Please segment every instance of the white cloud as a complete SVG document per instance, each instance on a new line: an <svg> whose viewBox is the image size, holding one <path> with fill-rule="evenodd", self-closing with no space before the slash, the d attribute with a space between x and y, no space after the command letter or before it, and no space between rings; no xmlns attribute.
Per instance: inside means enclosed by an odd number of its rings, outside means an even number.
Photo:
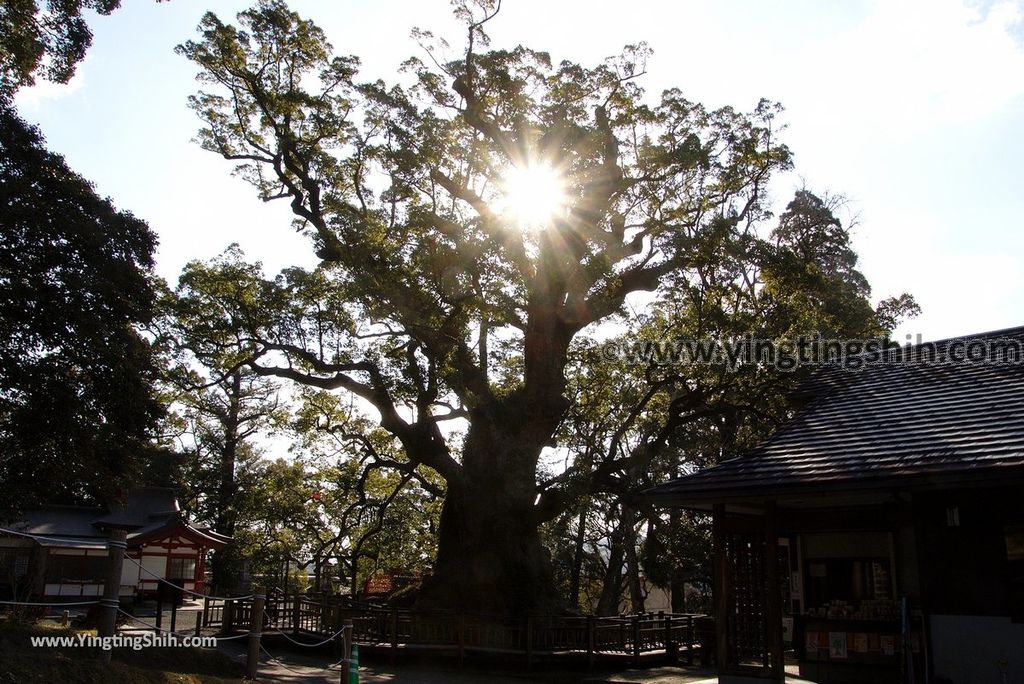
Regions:
<svg viewBox="0 0 1024 684"><path fill-rule="evenodd" d="M877 0L866 18L850 30L819 45L820 54L806 62L801 74L841 95L848 107L830 107L829 116L844 115L862 125L873 125L894 135L904 135L907 127L925 127L938 123L976 121L997 112L1024 93L1024 50L1015 33L1024 15L1024 6L1019 0L994 3L983 9L955 0L922 0L899 2ZM812 99L821 93L806 87L800 90ZM821 100L820 108L834 103L828 98Z"/></svg>
<svg viewBox="0 0 1024 684"><path fill-rule="evenodd" d="M84 73L86 63L89 59L88 55L83 61L78 64L74 75L66 84L56 83L37 76L34 86L20 89L15 96L15 105L22 111L37 111L46 104L66 97L82 89L85 84Z"/></svg>

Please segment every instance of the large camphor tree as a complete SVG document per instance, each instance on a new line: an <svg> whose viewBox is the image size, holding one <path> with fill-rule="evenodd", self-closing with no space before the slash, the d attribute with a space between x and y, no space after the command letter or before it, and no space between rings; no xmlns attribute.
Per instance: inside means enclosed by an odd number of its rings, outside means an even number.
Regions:
<svg viewBox="0 0 1024 684"><path fill-rule="evenodd" d="M468 48L458 60L443 59L444 44L420 32L427 58L407 60L397 85L358 82L358 58L335 55L322 32L279 2L265 2L239 15L237 28L208 13L200 25L201 37L178 48L199 67L203 89L190 102L203 121L201 145L233 162L264 199L290 202L298 229L309 233L322 264L312 273L291 269L275 280L244 287L262 295L224 295L225 327L209 337L236 344L235 363L321 389L351 392L373 409L381 427L399 443L410 468L432 468L446 485L433 577L422 588L420 604L505 613L552 609L558 602L539 528L575 503L578 493L566 479L537 477L543 451L559 447L557 432L569 410L566 369L573 342L621 313L631 293L658 291L660 284L686 282L729 236L755 229L770 216L765 188L773 173L789 168L790 154L771 129L778 107L763 101L750 114L727 108L709 110L673 89L649 98L638 83L647 53L638 45L595 67L553 62L547 54L523 47L487 51L483 25L495 12L488 2L456 7L469 26Z"/></svg>

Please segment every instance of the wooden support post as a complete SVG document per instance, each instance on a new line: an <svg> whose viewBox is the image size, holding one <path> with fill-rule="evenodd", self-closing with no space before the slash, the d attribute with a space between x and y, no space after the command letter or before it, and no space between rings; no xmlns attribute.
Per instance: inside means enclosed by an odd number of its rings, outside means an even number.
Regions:
<svg viewBox="0 0 1024 684"><path fill-rule="evenodd" d="M766 577L765 615L766 625L766 642L769 670L772 677L780 681L786 677L783 658L782 601L778 562L778 523L776 501L766 501L765 507Z"/></svg>
<svg viewBox="0 0 1024 684"><path fill-rule="evenodd" d="M126 547L126 529L110 529L108 544L108 552L109 562L103 597L100 602L102 610L99 628L99 637L113 637L116 625L116 621L119 604L119 593L124 554ZM101 653L102 662L109 663L111 656L111 649L104 649Z"/></svg>
<svg viewBox="0 0 1024 684"><path fill-rule="evenodd" d="M196 610L195 615L194 636L198 637L201 633L201 629L203 625L203 616L201 612L197 611Z"/></svg>
<svg viewBox="0 0 1024 684"><path fill-rule="evenodd" d="M592 615L587 615L587 644L588 668L593 669L596 659L596 618Z"/></svg>
<svg viewBox="0 0 1024 684"><path fill-rule="evenodd" d="M635 614L632 617L632 658L634 667L638 667L640 664L641 645L640 640L641 636L640 623L640 616Z"/></svg>
<svg viewBox="0 0 1024 684"><path fill-rule="evenodd" d="M301 626L301 596L295 596L293 601L292 624L292 629L293 635L297 636L299 634Z"/></svg>
<svg viewBox="0 0 1024 684"><path fill-rule="evenodd" d="M398 637L398 613L397 608L392 607L391 610L390 620L391 642L391 651L390 655L391 663L394 664L397 659Z"/></svg>
<svg viewBox="0 0 1024 684"><path fill-rule="evenodd" d="M716 650L716 659L719 672L725 672L728 667L728 606L729 574L725 534L725 508L723 504L714 504L713 509L714 598L715 616Z"/></svg>
<svg viewBox="0 0 1024 684"><path fill-rule="evenodd" d="M209 596L205 596L203 600L202 624L203 628L209 625L210 601Z"/></svg>
<svg viewBox="0 0 1024 684"><path fill-rule="evenodd" d="M345 621L343 628L343 650L341 684L348 684L351 673L351 668L352 650L354 634L354 626L351 619Z"/></svg>
<svg viewBox="0 0 1024 684"><path fill-rule="evenodd" d="M246 679L256 680L258 666L261 636L265 603L266 598L261 589L256 587L253 601L248 639L248 649L246 667Z"/></svg>
<svg viewBox="0 0 1024 684"><path fill-rule="evenodd" d="M332 645L335 657L340 658L341 667L339 680L340 684L349 684L350 678L350 666L344 654L346 653L346 636L343 629L339 631Z"/></svg>
<svg viewBox="0 0 1024 684"><path fill-rule="evenodd" d="M664 629L664 642L666 654L667 662L674 663L678 661L678 645L674 640L672 620L672 615L664 615L663 611L659 611L659 617L663 619Z"/></svg>

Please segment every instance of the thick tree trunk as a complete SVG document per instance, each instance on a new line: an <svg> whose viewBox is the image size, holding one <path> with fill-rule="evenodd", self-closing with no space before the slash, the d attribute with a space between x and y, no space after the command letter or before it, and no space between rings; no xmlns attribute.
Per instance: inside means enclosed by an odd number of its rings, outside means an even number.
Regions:
<svg viewBox="0 0 1024 684"><path fill-rule="evenodd" d="M596 608L596 614L602 616L615 615L619 614L622 592L622 572L624 560L624 547L621 532L617 529L611 534L608 564L603 582L601 595Z"/></svg>
<svg viewBox="0 0 1024 684"><path fill-rule="evenodd" d="M550 312L543 316L531 317L524 341L524 384L518 391L480 404L470 412L470 426L462 451L462 468L458 477L448 479L438 536L438 551L432 576L423 583L417 606L506 615L564 612L566 604L554 587L551 557L540 538L537 508L537 466L542 449L549 444L567 406L563 371L571 335Z"/></svg>
<svg viewBox="0 0 1024 684"><path fill-rule="evenodd" d="M689 612L686 597L686 590L687 578L681 570L677 569L672 572L670 579L671 607L673 613L684 613Z"/></svg>
<svg viewBox="0 0 1024 684"><path fill-rule="evenodd" d="M240 398L242 393L241 374L237 372L230 377L230 384L224 389L229 402L223 421L222 450L219 456L218 468L219 472L214 528L219 533L230 537L234 535L236 523L236 517L233 501L237 488L235 473L239 441L238 437L239 419L241 408ZM229 543L225 549L214 554L211 565L212 583L220 592L231 593L238 591L238 583L242 559L235 543Z"/></svg>
<svg viewBox="0 0 1024 684"><path fill-rule="evenodd" d="M586 527L588 507L585 503L578 517L576 535L574 546L573 564L571 573L568 600L570 609L578 609L580 602L580 590L584 550L586 535Z"/></svg>
<svg viewBox="0 0 1024 684"><path fill-rule="evenodd" d="M217 594L222 595L228 595L239 593L241 589L241 579L243 560L237 548L237 544L232 542L223 549L213 553L210 563L210 568L212 576L212 584Z"/></svg>
<svg viewBox="0 0 1024 684"><path fill-rule="evenodd" d="M621 525L625 554L631 609L633 613L643 612L645 608L645 598L641 580L639 563L637 555L635 512L631 507L623 505Z"/></svg>
<svg viewBox="0 0 1024 684"><path fill-rule="evenodd" d="M442 509L437 558L432 576L425 582L417 602L418 607L451 609L493 614L521 614L557 612L562 606L553 586L551 558L541 540L532 512L532 504L524 506L521 499L489 487L460 487L449 489Z"/></svg>
<svg viewBox="0 0 1024 684"><path fill-rule="evenodd" d="M350 588L350 595L354 598L360 597L361 595L358 578L359 558L358 552L352 556L351 565Z"/></svg>

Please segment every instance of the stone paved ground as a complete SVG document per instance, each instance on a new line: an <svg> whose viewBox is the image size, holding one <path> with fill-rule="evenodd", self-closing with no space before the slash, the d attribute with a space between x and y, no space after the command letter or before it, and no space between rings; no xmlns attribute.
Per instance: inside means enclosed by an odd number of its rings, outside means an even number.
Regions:
<svg viewBox="0 0 1024 684"><path fill-rule="evenodd" d="M475 668L451 669L421 665L389 665L377 663L371 663L360 666L360 684L576 684L712 684L718 681L706 669L663 667L638 670L622 670L610 672L567 672L549 671L527 672L494 672ZM275 648L271 653L277 658L271 661L265 653L260 663L258 681L280 683L339 684L340 668L325 669L324 655L306 656ZM245 644L224 642L220 648L242 663L245 659Z"/></svg>

